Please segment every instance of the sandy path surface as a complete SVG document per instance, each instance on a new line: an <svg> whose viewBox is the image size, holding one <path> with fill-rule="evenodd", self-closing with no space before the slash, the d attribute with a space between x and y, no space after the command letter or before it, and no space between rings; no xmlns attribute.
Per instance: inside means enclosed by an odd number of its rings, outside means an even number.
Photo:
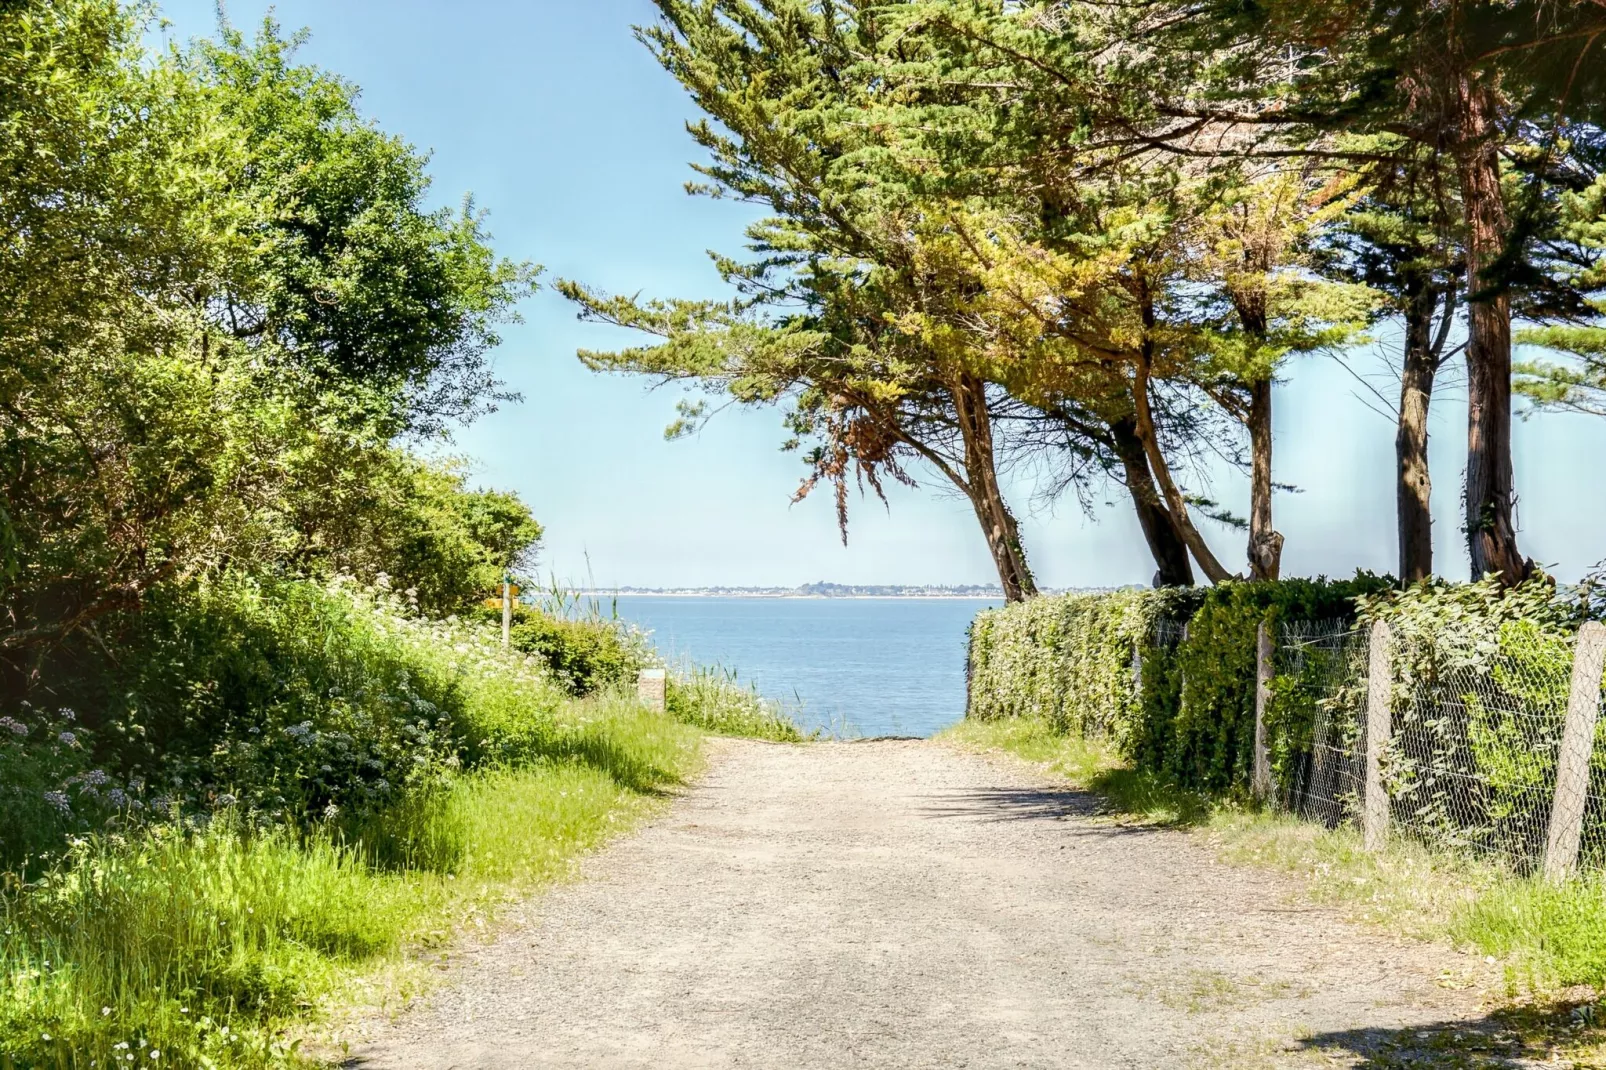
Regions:
<svg viewBox="0 0 1606 1070"><path fill-rule="evenodd" d="M1400 1065L1368 1062L1368 1054L1410 1045L1421 1028L1476 1019L1475 996L1435 983L1447 971L1465 976L1469 960L1444 949L1398 943L1302 902L1293 886L1267 873L1224 866L1183 833L1122 827L1094 815L1090 796L1053 787L1017 762L965 754L936 743L902 741L791 746L719 741L707 775L652 825L587 861L584 879L540 897L496 941L466 950L448 985L375 1033L349 1066L377 1070L555 1067L966 1067L1191 1067Z"/></svg>

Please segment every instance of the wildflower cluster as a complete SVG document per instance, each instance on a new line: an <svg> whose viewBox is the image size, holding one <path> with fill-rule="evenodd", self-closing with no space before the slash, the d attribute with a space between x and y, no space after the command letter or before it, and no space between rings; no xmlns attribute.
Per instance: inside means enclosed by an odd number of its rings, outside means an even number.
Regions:
<svg viewBox="0 0 1606 1070"><path fill-rule="evenodd" d="M0 840L14 860L41 852L62 835L95 830L116 822L143 807L139 797L143 782L119 780L94 764L90 732L80 724L73 709L42 710L24 700L11 712L0 716Z"/></svg>

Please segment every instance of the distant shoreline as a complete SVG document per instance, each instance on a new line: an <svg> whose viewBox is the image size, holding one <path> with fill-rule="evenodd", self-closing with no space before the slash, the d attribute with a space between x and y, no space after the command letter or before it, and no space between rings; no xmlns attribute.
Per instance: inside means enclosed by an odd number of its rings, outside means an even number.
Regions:
<svg viewBox="0 0 1606 1070"><path fill-rule="evenodd" d="M604 591L575 591L577 597L710 598L729 598L787 600L963 600L975 601L1004 599L1003 594L856 594L830 595L789 593L780 592L772 593L725 591L680 591L608 590Z"/></svg>

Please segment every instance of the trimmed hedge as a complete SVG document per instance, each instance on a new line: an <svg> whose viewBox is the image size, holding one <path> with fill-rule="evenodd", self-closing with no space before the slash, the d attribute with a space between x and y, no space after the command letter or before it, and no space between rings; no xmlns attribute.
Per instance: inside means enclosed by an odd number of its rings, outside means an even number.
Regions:
<svg viewBox="0 0 1606 1070"><path fill-rule="evenodd" d="M1262 620L1274 626L1291 621L1354 621L1359 599L1388 589L1390 580L1359 572L1354 579L1226 583L1210 589L1125 590L1104 594L1044 597L982 613L971 626L968 716L979 719L1020 716L1042 717L1059 731L1107 737L1138 767L1160 772L1190 790L1225 794L1248 787L1252 762L1257 627ZM1280 733L1295 736L1309 730L1291 710L1275 722ZM1290 749L1273 742L1273 752L1283 758Z"/></svg>

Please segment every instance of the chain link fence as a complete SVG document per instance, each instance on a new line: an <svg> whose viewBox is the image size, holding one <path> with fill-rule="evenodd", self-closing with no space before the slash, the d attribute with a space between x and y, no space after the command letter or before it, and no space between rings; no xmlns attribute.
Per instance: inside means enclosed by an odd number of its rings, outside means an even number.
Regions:
<svg viewBox="0 0 1606 1070"><path fill-rule="evenodd" d="M1388 828L1434 846L1498 859L1523 872L1545 867L1547 857L1592 868L1606 867L1606 725L1574 695L1578 679L1600 688L1599 643L1588 644L1592 664L1575 673L1575 644L1554 636L1534 634L1517 643L1491 643L1475 649L1445 650L1418 641L1389 648L1391 675L1386 691L1390 731L1378 762ZM1296 724L1308 724L1308 738L1296 738L1282 768L1279 798L1288 811L1330 827L1362 822L1365 797L1370 636L1366 631L1333 623L1299 623L1282 627L1277 644L1278 701Z"/></svg>
<svg viewBox="0 0 1606 1070"><path fill-rule="evenodd" d="M1277 675L1286 682L1282 699L1286 703L1303 702L1311 725L1308 747L1295 750L1285 765L1281 796L1286 810L1331 828L1357 820L1364 781L1365 708L1367 645L1364 634L1343 622L1296 622L1283 626L1277 650Z"/></svg>

